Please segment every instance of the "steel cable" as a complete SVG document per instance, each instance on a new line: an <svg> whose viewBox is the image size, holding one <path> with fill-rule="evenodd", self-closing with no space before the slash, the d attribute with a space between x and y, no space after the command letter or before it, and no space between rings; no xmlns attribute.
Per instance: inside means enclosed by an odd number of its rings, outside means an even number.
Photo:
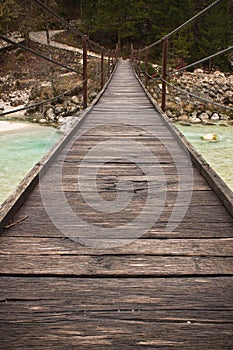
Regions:
<svg viewBox="0 0 233 350"><path fill-rule="evenodd" d="M77 70L63 64L48 57L40 53L36 52L36 51L25 46L19 43L17 43L6 37L2 35L0 35L0 39L1 39L11 44L12 45L16 46L37 56L48 61L57 65L70 71L74 72L78 74L81 74L81 72L77 71Z"/></svg>
<svg viewBox="0 0 233 350"><path fill-rule="evenodd" d="M187 69L192 67L196 65L204 62L215 57L217 57L217 56L227 52L233 49L233 46L231 46L223 50L209 56L193 63L185 66L179 69L175 70L171 72L168 72L167 75L172 75L179 72Z"/></svg>
<svg viewBox="0 0 233 350"><path fill-rule="evenodd" d="M166 38L168 38L182 29L196 19L209 10L216 5L223 1L224 0L216 0L208 6L203 9L203 10L199 12L188 20L182 24L166 35L157 41L148 46L145 47L139 50L141 52L151 48L161 43Z"/></svg>
<svg viewBox="0 0 233 350"><path fill-rule="evenodd" d="M59 21L62 23L71 30L76 32L79 36L83 37L85 34L81 32L74 26L70 24L70 23L60 16L43 2L39 0L32 0L35 2L46 11L49 13ZM106 50L106 49L97 43L88 38L88 41L100 49L102 49Z"/></svg>
<svg viewBox="0 0 233 350"><path fill-rule="evenodd" d="M86 79L87 80L83 81L79 84L71 89L52 98L38 102L34 104L27 106L16 108L16 109L1 113L0 112L0 117L11 114L24 110L27 110L47 103L50 102L54 101L66 95L67 95L78 88L79 87L86 81L88 80Z"/></svg>
<svg viewBox="0 0 233 350"><path fill-rule="evenodd" d="M190 96L203 102L212 104L221 108L228 109L232 111L233 111L233 108L228 106L225 106L221 104L196 95L186 90L181 89L177 87L161 77L160 76L160 80L164 82L171 87L176 90L182 93Z"/></svg>

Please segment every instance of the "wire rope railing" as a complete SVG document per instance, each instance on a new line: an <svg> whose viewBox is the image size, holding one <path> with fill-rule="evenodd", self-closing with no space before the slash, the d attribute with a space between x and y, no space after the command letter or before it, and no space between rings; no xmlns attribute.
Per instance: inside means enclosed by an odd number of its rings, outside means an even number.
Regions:
<svg viewBox="0 0 233 350"><path fill-rule="evenodd" d="M32 0L47 12L50 14L60 22L65 25L65 27L70 29L71 30L75 32L80 36L82 37L86 35L85 34L78 30L77 27L71 24L63 18L60 16L43 2L39 0ZM91 43L98 48L102 50L104 47L95 42L90 39L89 40L90 44Z"/></svg>
<svg viewBox="0 0 233 350"><path fill-rule="evenodd" d="M48 23L46 23L47 43L49 50L44 53L39 52L44 43L36 45L36 49L16 42L1 34L0 39L21 50L23 50L50 63L49 70L51 65L58 66L70 72L78 74L81 78L81 82L72 88L57 94L50 98L44 99L38 102L27 105L0 113L0 117L18 112L24 110L28 110L59 99L60 98L69 94L82 86L82 94L83 108L86 108L92 98L87 95L89 95L88 91L95 85L100 85L101 90L108 78L109 79L112 72L117 61L118 52L117 45L115 50L108 50L92 40L77 29L77 27L67 21L42 1L38 0L33 0L37 5L53 18L54 18L65 26L65 28L74 32L80 36L81 42L80 64L81 70L74 67L75 63L70 64L66 64L52 57L52 47L49 36ZM63 55L62 60L63 61L66 55ZM98 50L99 54L94 53ZM94 67L98 67L96 71Z"/></svg>
<svg viewBox="0 0 233 350"><path fill-rule="evenodd" d="M83 80L81 83L71 89L53 97L45 100L43 100L39 102L21 107L13 109L12 110L0 113L0 116L3 116L19 112L25 110L31 109L37 107L38 107L47 103L55 101L69 94L74 91L78 88L83 85Z"/></svg>
<svg viewBox="0 0 233 350"><path fill-rule="evenodd" d="M167 81L165 81L171 88L176 90L180 92L185 95L188 95L194 98L203 102L211 104L224 109L229 109L227 110L233 111L233 107L223 105L212 100L210 100L206 98L199 96L188 91L184 89L182 89ZM163 81L165 80L161 78L162 82Z"/></svg>
<svg viewBox="0 0 233 350"><path fill-rule="evenodd" d="M77 74L81 73L75 69L53 59L38 52L32 49L14 41L6 37L7 36L0 35L0 39L1 39L11 44L12 45L17 47L21 49L29 52L36 56L41 58L52 63L72 72L79 73Z"/></svg>
<svg viewBox="0 0 233 350"><path fill-rule="evenodd" d="M131 45L131 60L134 67L140 79L144 79L145 87L148 87L149 82L154 82L158 83L160 80L161 85L157 91L161 91L161 107L164 112L166 111L167 86L181 93L188 95L194 99L206 103L211 104L220 108L226 109L232 112L232 107L224 105L220 103L209 99L202 96L199 96L195 93L191 92L186 89L180 88L168 81L168 77L171 77L177 74L187 70L193 67L201 64L207 61L210 61L217 56L225 54L233 49L233 46L230 46L224 49L219 50L213 54L194 62L195 63L187 64L183 63L179 68L168 71L168 53L169 49L168 44L168 39L174 34L185 28L188 25L209 11L210 9L223 2L223 0L217 0L212 3L199 12L188 20L176 28L169 33L153 43L140 49L136 50ZM155 46L161 44L162 42L162 64L159 64L158 67L157 72L153 74L149 72L149 50Z"/></svg>
<svg viewBox="0 0 233 350"><path fill-rule="evenodd" d="M224 0L217 0L215 1L192 17L166 35L153 43L139 50L141 52L149 49L161 43L167 38L171 37L171 36L179 31L185 27L192 22L200 17L212 8L222 2Z"/></svg>

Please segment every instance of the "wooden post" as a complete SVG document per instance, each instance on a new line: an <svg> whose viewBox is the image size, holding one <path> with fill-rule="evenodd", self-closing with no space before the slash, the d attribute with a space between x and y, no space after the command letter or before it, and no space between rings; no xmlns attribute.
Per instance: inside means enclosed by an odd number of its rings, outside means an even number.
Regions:
<svg viewBox="0 0 233 350"><path fill-rule="evenodd" d="M116 43L115 54L115 65L117 63L118 57L118 46Z"/></svg>
<svg viewBox="0 0 233 350"><path fill-rule="evenodd" d="M166 36L163 42L163 54L162 71L162 79L163 77L162 86L162 102L161 107L162 109L164 113L166 109L166 80L165 82L167 75L167 64L168 46L168 39Z"/></svg>
<svg viewBox="0 0 233 350"><path fill-rule="evenodd" d="M147 89L148 86L148 49L146 49L145 56L145 85Z"/></svg>
<svg viewBox="0 0 233 350"><path fill-rule="evenodd" d="M137 74L139 74L138 69L138 50L133 51L135 52L135 65Z"/></svg>
<svg viewBox="0 0 233 350"><path fill-rule="evenodd" d="M111 59L110 50L108 50L108 80L110 78L111 72Z"/></svg>
<svg viewBox="0 0 233 350"><path fill-rule="evenodd" d="M101 49L101 89L103 88L104 84L104 51L105 50Z"/></svg>
<svg viewBox="0 0 233 350"><path fill-rule="evenodd" d="M131 46L130 55L131 61L133 64L133 52L134 50L133 45L131 42Z"/></svg>
<svg viewBox="0 0 233 350"><path fill-rule="evenodd" d="M86 108L87 106L87 37L85 34L83 37L83 108Z"/></svg>
<svg viewBox="0 0 233 350"><path fill-rule="evenodd" d="M117 43L116 48L116 63L118 61L120 54L120 47L119 43Z"/></svg>
<svg viewBox="0 0 233 350"><path fill-rule="evenodd" d="M140 52L138 49L138 75L140 80L141 78L141 68L140 63L141 59L140 56Z"/></svg>

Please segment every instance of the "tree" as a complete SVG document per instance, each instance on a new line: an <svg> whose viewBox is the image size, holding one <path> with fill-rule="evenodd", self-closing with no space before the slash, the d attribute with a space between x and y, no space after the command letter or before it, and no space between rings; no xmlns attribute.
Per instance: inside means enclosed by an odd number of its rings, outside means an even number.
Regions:
<svg viewBox="0 0 233 350"><path fill-rule="evenodd" d="M101 32L103 37L109 36L112 41L116 41L120 44L126 45L125 44L139 36L138 34L142 28L143 24L143 1L129 0L113 0L110 2L107 0L99 0L97 4L97 10L96 19L93 28L94 33Z"/></svg>
<svg viewBox="0 0 233 350"><path fill-rule="evenodd" d="M193 45L190 49L192 53L192 59L195 60L212 54L228 46L232 43L233 39L233 7L232 2L228 1L224 1L217 6L213 8L207 13L196 21L193 25L194 40ZM223 63L223 58L224 57L220 56L213 61L222 67L222 68L226 68L227 59L224 59L225 63ZM203 7L207 6L209 2L205 0L202 0Z"/></svg>
<svg viewBox="0 0 233 350"><path fill-rule="evenodd" d="M1 32L6 34L8 32L17 30L23 34L27 33L31 30L39 30L45 27L46 23L56 23L56 20L50 16L43 10L33 1L27 0L5 0L0 3L0 28ZM45 4L52 8L56 8L56 0L46 0ZM26 15L24 14L26 9Z"/></svg>
<svg viewBox="0 0 233 350"><path fill-rule="evenodd" d="M18 18L21 8L20 4L16 1L14 0L0 1L0 31L5 34L17 28L16 22L18 21Z"/></svg>

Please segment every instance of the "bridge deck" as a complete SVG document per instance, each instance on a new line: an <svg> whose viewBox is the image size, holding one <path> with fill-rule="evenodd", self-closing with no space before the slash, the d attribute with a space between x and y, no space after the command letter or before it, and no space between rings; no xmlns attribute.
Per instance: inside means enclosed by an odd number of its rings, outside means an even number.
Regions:
<svg viewBox="0 0 233 350"><path fill-rule="evenodd" d="M232 242L233 220L213 191L194 166L190 165L188 156L166 125L162 117L153 107L133 74L129 62L121 61L106 91L52 165L46 175L14 217L13 221L24 220L4 231L0 241L0 291L1 349L159 349L232 349ZM62 188L65 192L66 203L62 194ZM58 182L62 175L62 183Z"/></svg>

